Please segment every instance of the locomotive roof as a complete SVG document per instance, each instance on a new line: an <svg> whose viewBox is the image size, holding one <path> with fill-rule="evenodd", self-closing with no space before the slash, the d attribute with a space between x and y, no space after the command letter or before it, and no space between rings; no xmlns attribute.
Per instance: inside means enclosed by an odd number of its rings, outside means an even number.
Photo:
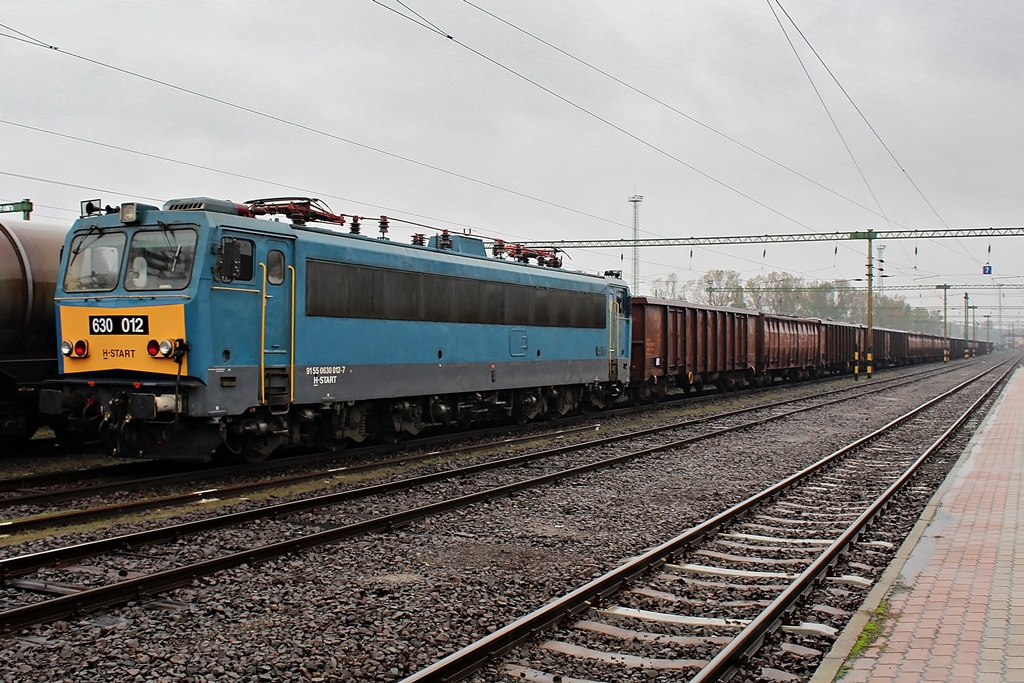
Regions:
<svg viewBox="0 0 1024 683"><path fill-rule="evenodd" d="M246 206L229 201L202 197L168 200L162 208L138 203L124 204L117 208L107 207L105 215L98 212L79 218L72 227L76 230L87 229L106 229L156 223L169 227L190 224L204 224L298 240L304 235L333 242L356 241L362 245L375 248L409 249L452 257L469 259L482 264L506 264L501 267L531 272L558 280L577 280L585 278L596 283L620 279L599 274L544 266L488 256L485 248L478 253L472 253L464 247L455 249L396 241L389 238L332 229L329 225L295 223L286 219L252 216ZM468 240L483 242L479 237L454 233L449 235L453 242ZM124 207L129 207L137 219L131 225L122 220ZM363 225L373 225L370 220Z"/></svg>

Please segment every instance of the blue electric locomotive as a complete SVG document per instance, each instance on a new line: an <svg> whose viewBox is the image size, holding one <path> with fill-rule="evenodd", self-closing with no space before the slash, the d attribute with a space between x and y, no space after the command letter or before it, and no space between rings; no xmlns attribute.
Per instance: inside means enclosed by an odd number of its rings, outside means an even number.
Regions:
<svg viewBox="0 0 1024 683"><path fill-rule="evenodd" d="M120 456L207 460L218 447L255 461L288 444L314 444L328 449L369 438L396 439L434 425L496 419L528 420L589 406L602 407L620 395L629 373L630 319L628 288L615 274L597 276L526 263L489 256L481 240L465 235L414 236L414 244L399 244L386 238L387 219L382 217L380 239L360 234L359 218L352 217L349 234L306 224L310 221L347 222L311 200L258 200L242 205L206 198L169 201L161 208L134 203L100 212L90 205L67 235L56 296L61 385L40 395L43 412L85 414L92 405L102 433ZM284 214L291 222L267 221L269 214Z"/></svg>

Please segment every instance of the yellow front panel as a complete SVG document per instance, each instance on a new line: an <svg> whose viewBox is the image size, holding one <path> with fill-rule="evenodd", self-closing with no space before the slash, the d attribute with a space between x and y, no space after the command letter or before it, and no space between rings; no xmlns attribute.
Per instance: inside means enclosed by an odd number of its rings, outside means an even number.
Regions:
<svg viewBox="0 0 1024 683"><path fill-rule="evenodd" d="M85 339L88 343L88 357L63 357L64 373L92 372L110 370L129 370L176 375L179 368L171 357L151 357L147 352L147 344L152 339L159 341L165 340L186 339L184 304L114 308L61 306L59 310L61 339L74 342ZM139 316L145 316L148 329L146 333L122 333L124 329L138 328ZM187 355L181 367L182 376L187 374ZM112 330L108 333L94 333L94 329L103 331ZM90 317L97 319L90 326Z"/></svg>

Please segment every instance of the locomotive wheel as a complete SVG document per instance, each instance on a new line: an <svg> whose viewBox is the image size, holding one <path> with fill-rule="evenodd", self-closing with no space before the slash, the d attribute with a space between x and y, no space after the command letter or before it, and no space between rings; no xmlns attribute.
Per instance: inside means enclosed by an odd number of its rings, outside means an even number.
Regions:
<svg viewBox="0 0 1024 683"><path fill-rule="evenodd" d="M408 436L407 432L389 432L380 435L380 438L383 443L391 445L395 445L405 441Z"/></svg>
<svg viewBox="0 0 1024 683"><path fill-rule="evenodd" d="M335 453L344 450L348 447L350 440L344 436L344 432L334 427L333 420L327 419L318 424L313 435L313 442L316 448L329 452Z"/></svg>
<svg viewBox="0 0 1024 683"><path fill-rule="evenodd" d="M314 441L315 447L327 452L336 453L340 452L346 449L349 444L349 440L345 438L335 438L324 435L318 435Z"/></svg>
<svg viewBox="0 0 1024 683"><path fill-rule="evenodd" d="M267 434L260 437L250 438L246 443L242 451L242 456L245 462L251 464L257 464L266 460L285 440L282 436L274 434Z"/></svg>
<svg viewBox="0 0 1024 683"><path fill-rule="evenodd" d="M246 437L239 435L229 435L222 441L226 451L224 455L227 460L231 462L251 464L258 464L264 462L270 455L282 442L281 437L270 435L263 437Z"/></svg>
<svg viewBox="0 0 1024 683"><path fill-rule="evenodd" d="M240 457L242 461L248 464L258 464L264 462L269 456L269 452L263 452L255 450L251 448L245 447L241 452Z"/></svg>
<svg viewBox="0 0 1024 683"><path fill-rule="evenodd" d="M238 451L232 450L230 458L234 461L249 464L258 464L267 460L271 454L281 443L283 439L277 436L267 436L267 437L248 439Z"/></svg>

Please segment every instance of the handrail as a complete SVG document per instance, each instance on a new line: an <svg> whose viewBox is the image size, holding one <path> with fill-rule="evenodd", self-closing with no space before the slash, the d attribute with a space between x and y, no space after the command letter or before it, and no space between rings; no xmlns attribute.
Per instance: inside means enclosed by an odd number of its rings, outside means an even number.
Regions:
<svg viewBox="0 0 1024 683"><path fill-rule="evenodd" d="M261 312L261 332L260 355L259 399L260 405L265 405L265 354L266 322L267 282L267 268L266 264L261 262L259 265L263 272L262 281Z"/></svg>
<svg viewBox="0 0 1024 683"><path fill-rule="evenodd" d="M288 268L291 273L291 327L290 350L289 389L290 402L294 403L294 381L295 359L295 331L296 309L296 298L295 294L296 288L296 271L293 265L289 265Z"/></svg>

